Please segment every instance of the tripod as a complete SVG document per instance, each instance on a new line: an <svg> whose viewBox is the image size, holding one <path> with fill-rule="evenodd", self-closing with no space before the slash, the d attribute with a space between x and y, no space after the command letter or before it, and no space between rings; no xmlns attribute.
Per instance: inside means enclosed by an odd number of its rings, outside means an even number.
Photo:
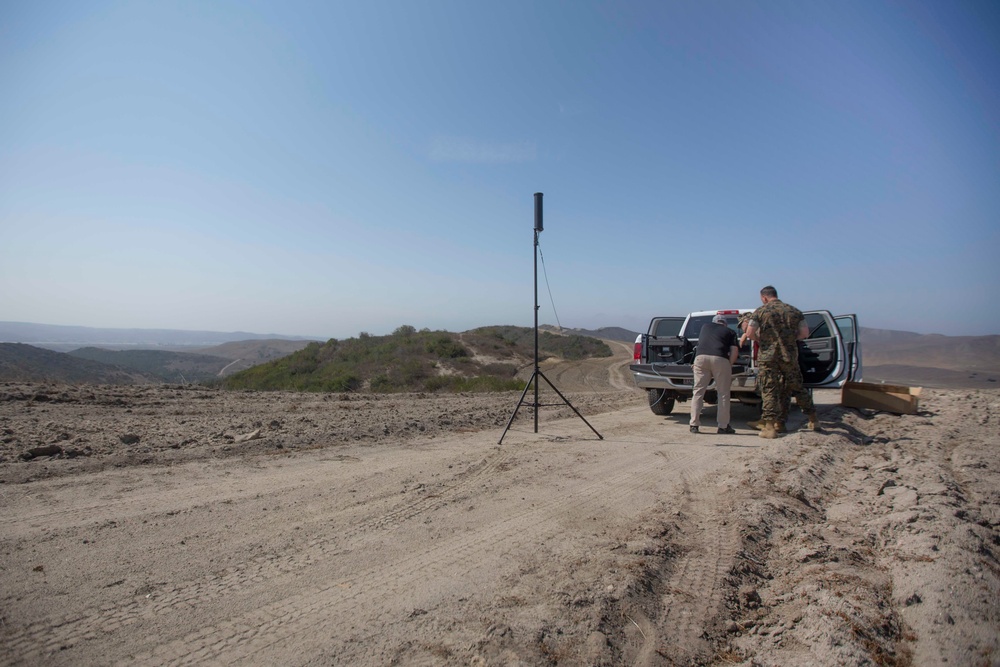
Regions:
<svg viewBox="0 0 1000 667"><path fill-rule="evenodd" d="M535 215L534 238L534 369L510 418L497 444L501 444L525 398L529 388L534 384L534 401L532 405L534 413L534 432L538 434L539 408L544 405L539 402L539 379L544 379L549 386L602 441L604 437L593 427L542 372L539 367L538 300L538 257L539 235L543 230L542 198L544 193L534 193ZM560 405L555 403L546 405Z"/></svg>

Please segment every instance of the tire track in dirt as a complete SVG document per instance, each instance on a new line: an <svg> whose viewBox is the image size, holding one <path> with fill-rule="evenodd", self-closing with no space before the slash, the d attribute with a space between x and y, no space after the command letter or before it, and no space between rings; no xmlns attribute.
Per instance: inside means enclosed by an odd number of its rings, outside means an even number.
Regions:
<svg viewBox="0 0 1000 667"><path fill-rule="evenodd" d="M618 347L623 351L623 359L619 360L619 353L614 354L615 361L609 367L609 382L612 387L619 390L633 390L638 391L628 367L633 362L634 358L633 344L628 344L618 341L612 341L608 340L607 342L614 352Z"/></svg>
<svg viewBox="0 0 1000 667"><path fill-rule="evenodd" d="M712 646L704 639L708 625L724 606L726 577L734 562L739 546L739 535L735 523L726 520L729 511L718 497L718 488L699 483L699 479L684 474L684 497L688 500L683 511L683 536L679 543L683 552L671 562L670 577L657 590L658 604L651 610L655 618L645 618L640 609L635 612L640 617L644 640L633 664L639 667L657 664L665 657L683 664L697 664L712 657Z"/></svg>
<svg viewBox="0 0 1000 667"><path fill-rule="evenodd" d="M337 534L327 534L308 543L307 547L293 555L267 554L209 576L175 585L170 592L150 598L138 598L125 605L109 609L93 609L60 617L45 619L5 636L3 655L29 657L56 651L62 646L73 645L101 634L113 632L128 624L233 596L255 583L294 574L352 548L352 543L374 532L390 531L401 525L448 503L457 496L464 494L511 461L515 449L494 447L492 455L456 476L452 482L430 495L403 503L387 512L363 521ZM192 498L204 498L205 486L199 485L193 489L178 490L170 500L174 503ZM111 513L120 511L123 505L140 509L141 499L135 498L126 502L92 506L89 511L100 509ZM300 482L296 487L304 486L302 469L296 466L296 472L275 471L282 485L289 474ZM306 475L314 484L324 484L322 469ZM226 493L216 490L215 502L228 500ZM252 486L251 479L234 482L233 487ZM66 516L78 515L82 512L69 511ZM60 512L48 513L65 519Z"/></svg>
<svg viewBox="0 0 1000 667"><path fill-rule="evenodd" d="M182 664L194 661L217 660L228 663L237 662L267 663L288 654L289 647L308 643L309 638L327 636L332 629L363 616L365 607L389 608L418 582L433 578L453 580L467 578L475 572L482 559L476 556L501 549L517 552L544 538L558 534L566 517L586 506L598 507L607 502L618 503L625 497L657 481L662 484L672 479L674 483L698 470L705 470L709 450L666 454L668 472L659 466L647 466L641 472L626 466L600 481L579 483L556 499L541 506L511 514L480 530L443 541L428 549L406 556L390 566L382 565L349 578L315 577L330 582L255 610L242 616L159 646L151 652L130 660L129 664Z"/></svg>
<svg viewBox="0 0 1000 667"><path fill-rule="evenodd" d="M496 470L510 458L513 451L496 448L492 456L456 476L456 482L434 494L402 505L384 514L365 521L340 533L311 541L305 549L291 556L268 554L231 568L210 577L184 582L165 595L150 599L139 598L126 605L112 609L92 609L85 612L40 621L3 637L4 645L0 652L0 658L29 658L95 637L99 633L114 632L128 623L226 597L254 582L297 572L349 547L341 543L370 532L390 530L402 523L447 503L454 496ZM61 512L51 512L46 515L64 517L86 515L96 509L120 511L122 505L141 510L142 497L126 501ZM305 486L303 475L322 484L323 470L306 473L297 466L294 472L280 471L276 473L280 481L290 474L299 482L296 487ZM201 485L174 493L171 501L204 498L207 488ZM233 498L216 490L214 500L198 504L207 505ZM257 494L255 490L237 495L236 499ZM239 486L252 484L241 481Z"/></svg>
<svg viewBox="0 0 1000 667"><path fill-rule="evenodd" d="M43 527L50 530L98 524L108 521L118 521L149 515L148 489L137 489L127 480L119 480L122 484L121 488L108 487L106 483L94 479L95 500L87 503L76 502L72 507L52 507L58 503L58 492L39 494L30 512L0 517L0 529L7 538L26 537ZM160 514L172 514L213 505L223 501L238 501L258 496L252 475L238 480L211 478L201 484L174 489L155 489ZM261 469L255 474L266 475L269 483L269 493L278 494L313 485L328 476L328 467L321 464L336 466L362 461L354 457L327 457L316 460L319 465ZM380 524L391 525L393 521L406 519L441 504L453 490L449 489L444 492L430 496L409 506L403 506L379 519ZM499 451L491 458L486 459L465 474L472 475L465 483L471 482L480 476L494 470L508 458L508 452ZM116 494L127 496L106 500ZM442 498L438 503L432 502L434 498ZM191 464L198 468L204 464ZM80 482L75 482L77 490Z"/></svg>
<svg viewBox="0 0 1000 667"><path fill-rule="evenodd" d="M252 474L239 480L213 477L200 484L173 489L165 488L173 482L166 480L156 483L154 489L135 487L132 479L118 478L113 481L117 486L103 480L107 475L92 478L89 482L95 489L94 500L87 502L76 502L71 508L59 503L58 489L36 495L36 501L28 512L0 517L0 529L7 538L23 537L37 531L40 526L52 530L133 518L149 514L149 493L155 492L161 513L174 513L214 504L223 499L237 501L255 496L259 493L254 486ZM266 470L260 469L255 474L266 475L270 481L278 482L273 491L280 493L306 486L327 475L328 465L337 466L356 461L342 458L317 459L317 465L306 468L299 466L290 466L286 468L270 467ZM202 462L188 467L205 467ZM79 489L80 481L74 480L75 488ZM123 497L114 498L117 493Z"/></svg>
<svg viewBox="0 0 1000 667"><path fill-rule="evenodd" d="M541 363L541 369L546 377L563 392L602 392L628 390L637 390L628 367L632 360L633 351L631 346L620 341L604 340L612 351L612 357L593 358L576 361L567 361L561 360Z"/></svg>

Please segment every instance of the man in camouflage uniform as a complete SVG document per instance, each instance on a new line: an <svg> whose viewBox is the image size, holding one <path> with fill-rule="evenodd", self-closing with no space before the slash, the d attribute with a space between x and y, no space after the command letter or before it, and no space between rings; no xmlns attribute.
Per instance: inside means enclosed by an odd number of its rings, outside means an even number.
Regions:
<svg viewBox="0 0 1000 667"><path fill-rule="evenodd" d="M787 419L790 409L792 397L802 411L811 417L807 427L810 430L817 430L818 426L815 417L815 407L810 393L804 386L800 363L795 367L789 383L786 388L787 392L783 399L779 418L774 429L779 433L785 432ZM748 339L746 329L753 315L752 311L739 314L739 328L742 334L739 340L740 349ZM763 420L747 422L750 427L761 430Z"/></svg>
<svg viewBox="0 0 1000 667"><path fill-rule="evenodd" d="M738 348L742 349L744 344L750 339L747 333L747 328L754 313L753 311L741 313L738 317L738 326L741 333L738 344ZM790 407L790 397L786 397L782 402L781 416L776 424L776 430L778 433L785 432L785 423ZM760 431L763 427L763 419L755 421L749 421L747 425ZM758 393L760 393L760 385L758 384Z"/></svg>
<svg viewBox="0 0 1000 667"><path fill-rule="evenodd" d="M762 306L753 313L746 327L746 337L757 342L759 347L757 359L758 365L757 385L762 397L762 417L758 425L761 431L759 435L765 438L777 438L779 424L783 429L791 396L795 396L801 409L809 415L809 429L815 429L816 423L815 407L803 386L801 371L799 367L797 340L807 338L809 332L803 314L796 308L780 301L774 286L765 286L760 293Z"/></svg>

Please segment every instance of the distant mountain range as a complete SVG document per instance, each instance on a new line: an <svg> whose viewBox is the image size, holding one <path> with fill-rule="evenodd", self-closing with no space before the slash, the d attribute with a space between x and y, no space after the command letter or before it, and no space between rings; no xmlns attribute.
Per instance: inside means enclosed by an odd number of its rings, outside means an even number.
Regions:
<svg viewBox="0 0 1000 667"><path fill-rule="evenodd" d="M226 332L156 329L97 328L0 321L0 342L25 343L50 350L67 351L83 347L93 346L114 349L160 349L209 347L231 342L257 340L280 340L303 341L317 340L305 337L274 334L259 334L244 332Z"/></svg>
<svg viewBox="0 0 1000 667"><path fill-rule="evenodd" d="M107 384L126 385L162 382L154 377L138 371L126 369L91 360L74 357L68 354L45 349L22 343L0 343L0 381L15 382L54 382L70 384Z"/></svg>
<svg viewBox="0 0 1000 667"><path fill-rule="evenodd" d="M950 336L865 328L861 327L860 332L865 380L912 386L1000 389L1000 335L976 336Z"/></svg>
<svg viewBox="0 0 1000 667"><path fill-rule="evenodd" d="M258 364L288 355L304 348L312 339L274 334L152 329L125 329L51 325L19 322L0 322L0 381L47 381L75 383L125 384L148 383L193 383L225 377Z"/></svg>
<svg viewBox="0 0 1000 667"><path fill-rule="evenodd" d="M303 349L311 341L269 340L234 342L190 352L156 349L139 349L117 350L95 347L83 347L65 353L21 343L0 343L0 381L87 383L101 384L200 383L223 378L262 363L283 357Z"/></svg>

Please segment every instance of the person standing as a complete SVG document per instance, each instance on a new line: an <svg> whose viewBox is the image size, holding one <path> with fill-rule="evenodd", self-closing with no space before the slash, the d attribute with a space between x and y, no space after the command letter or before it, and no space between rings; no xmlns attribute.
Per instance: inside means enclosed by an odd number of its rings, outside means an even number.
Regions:
<svg viewBox="0 0 1000 667"><path fill-rule="evenodd" d="M725 317L719 313L713 318L713 322L704 324L699 331L697 351L693 366L694 380L694 387L691 410L690 431L698 434L700 425L700 414L704 404L705 393L710 382L714 379L718 396L717 423L719 434L732 434L736 431L730 426L730 399L732 376L732 365L738 357L737 341L735 332L727 326Z"/></svg>
<svg viewBox="0 0 1000 667"><path fill-rule="evenodd" d="M818 427L815 408L811 395L804 385L801 369L801 350L799 354L800 362L792 371L791 380L786 388L786 393L781 403L781 407L778 419L775 425L775 430L779 433L786 432L786 424L792 398L794 398L801 411L809 416L808 429L815 431ZM738 343L740 349L748 339L746 328L753 314L751 311L739 315L739 327L742 333ZM747 422L750 427L761 430L763 420Z"/></svg>
<svg viewBox="0 0 1000 667"><path fill-rule="evenodd" d="M803 313L794 307L779 300L776 288L769 285L761 289L760 296L762 304L753 314L747 326L746 333L748 338L758 343L758 370L757 381L762 399L762 417L760 421L760 437L772 439L777 437L779 424L783 427L783 422L787 414L786 401L794 395L799 402L803 394L809 399L799 403L801 409L808 414L810 429L815 429L816 419L815 407L803 387L798 355L798 340L808 338L809 332Z"/></svg>

